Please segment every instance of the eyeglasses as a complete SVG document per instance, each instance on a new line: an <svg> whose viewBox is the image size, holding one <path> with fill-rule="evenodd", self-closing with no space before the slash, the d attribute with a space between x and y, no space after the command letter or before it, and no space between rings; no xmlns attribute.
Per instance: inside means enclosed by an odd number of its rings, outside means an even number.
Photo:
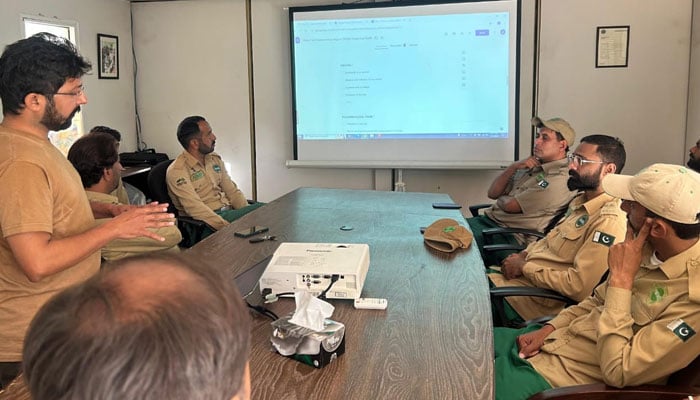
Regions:
<svg viewBox="0 0 700 400"><path fill-rule="evenodd" d="M578 166L586 164L602 164L607 163L604 161L588 160L576 154L570 154L566 157L568 158L568 162Z"/></svg>
<svg viewBox="0 0 700 400"><path fill-rule="evenodd" d="M81 96L85 94L85 87L84 85L80 85L77 89L71 92L57 92L52 94L55 95L62 95L76 97Z"/></svg>

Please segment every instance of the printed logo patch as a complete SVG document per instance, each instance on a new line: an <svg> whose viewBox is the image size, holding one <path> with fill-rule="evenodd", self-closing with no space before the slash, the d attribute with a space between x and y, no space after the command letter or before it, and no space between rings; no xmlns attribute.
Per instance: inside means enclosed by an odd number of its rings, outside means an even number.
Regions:
<svg viewBox="0 0 700 400"><path fill-rule="evenodd" d="M585 225L589 218L590 217L586 214L578 218L576 222L575 223L575 227L578 228L583 227L581 226Z"/></svg>
<svg viewBox="0 0 700 400"><path fill-rule="evenodd" d="M547 188L549 184L546 180L542 180L538 182L538 186L542 187L543 188Z"/></svg>
<svg viewBox="0 0 700 400"><path fill-rule="evenodd" d="M652 289L649 296L649 303L652 304L658 302L659 302L668 294L668 290L664 287L661 286L657 284Z"/></svg>
<svg viewBox="0 0 700 400"><path fill-rule="evenodd" d="M216 171L217 173L221 172L221 167L219 165L216 164L212 167L215 173Z"/></svg>
<svg viewBox="0 0 700 400"><path fill-rule="evenodd" d="M695 335L696 332L686 323L681 319L677 319L668 324L667 327L669 329L679 338L684 342L685 342L690 338Z"/></svg>
<svg viewBox="0 0 700 400"><path fill-rule="evenodd" d="M176 181L176 186L180 186L181 185L186 184L186 179L184 178L178 178Z"/></svg>
<svg viewBox="0 0 700 400"><path fill-rule="evenodd" d="M204 177L204 172L200 170L196 172L191 175L191 180L194 181L201 179Z"/></svg>
<svg viewBox="0 0 700 400"><path fill-rule="evenodd" d="M595 243L599 243L609 247L614 243L615 237L613 236L600 231L595 231L592 241Z"/></svg>
<svg viewBox="0 0 700 400"><path fill-rule="evenodd" d="M455 226L448 226L444 228L443 227L443 232L447 233L451 232L453 232L457 229L456 228Z"/></svg>

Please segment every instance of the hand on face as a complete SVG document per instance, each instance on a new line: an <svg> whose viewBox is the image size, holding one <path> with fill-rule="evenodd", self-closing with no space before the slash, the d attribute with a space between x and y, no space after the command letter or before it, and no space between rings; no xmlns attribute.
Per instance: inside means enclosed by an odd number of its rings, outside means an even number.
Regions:
<svg viewBox="0 0 700 400"><path fill-rule="evenodd" d="M642 252L653 222L653 218L647 217L636 235L631 223L628 221L625 241L611 246L608 255L608 264L610 273L609 282L609 287L616 287L631 290L634 282L634 278L640 267L641 262Z"/></svg>

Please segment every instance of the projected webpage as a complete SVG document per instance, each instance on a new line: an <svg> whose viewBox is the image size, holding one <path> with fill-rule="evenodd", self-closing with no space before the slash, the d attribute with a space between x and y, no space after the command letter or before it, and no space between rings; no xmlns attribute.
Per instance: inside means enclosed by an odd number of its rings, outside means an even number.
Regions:
<svg viewBox="0 0 700 400"><path fill-rule="evenodd" d="M448 15L420 15L378 18L300 20L293 23L293 42L295 77L296 130L297 140L501 138L507 138L509 130L510 96L509 14L504 12Z"/></svg>

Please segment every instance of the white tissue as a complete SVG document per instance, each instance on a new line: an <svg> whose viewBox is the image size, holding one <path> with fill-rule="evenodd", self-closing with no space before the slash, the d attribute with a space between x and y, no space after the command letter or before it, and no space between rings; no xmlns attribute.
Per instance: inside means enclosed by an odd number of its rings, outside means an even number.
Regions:
<svg viewBox="0 0 700 400"><path fill-rule="evenodd" d="M324 320L331 317L334 310L334 306L313 296L308 292L295 292L295 297L296 309L292 317L288 322L316 331L320 331L324 329Z"/></svg>

